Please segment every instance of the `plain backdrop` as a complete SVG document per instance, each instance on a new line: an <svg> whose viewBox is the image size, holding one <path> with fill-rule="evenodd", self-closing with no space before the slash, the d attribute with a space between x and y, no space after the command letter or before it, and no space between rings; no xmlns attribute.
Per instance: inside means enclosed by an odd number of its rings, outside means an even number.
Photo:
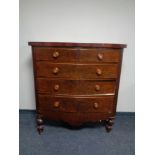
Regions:
<svg viewBox="0 0 155 155"><path fill-rule="evenodd" d="M31 49L28 45L28 41L36 41L71 42L76 42L109 43L116 43L127 44L127 48L124 51L122 67L122 72L120 81L120 85L117 108L117 111L122 112L135 112L135 95L134 89L135 85L134 80L135 75L134 66L135 61L134 60L135 51L134 38L135 33L134 28L135 23L134 22L134 0L66 0L20 0L20 9L19 20L20 24L19 49L19 53L20 77L19 86L20 84L19 105L19 109L35 109L34 83L33 78L32 58Z"/></svg>

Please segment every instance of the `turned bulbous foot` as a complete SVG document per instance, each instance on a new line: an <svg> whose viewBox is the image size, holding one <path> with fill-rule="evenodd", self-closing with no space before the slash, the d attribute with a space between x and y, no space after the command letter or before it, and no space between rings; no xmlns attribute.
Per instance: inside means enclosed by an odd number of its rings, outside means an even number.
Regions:
<svg viewBox="0 0 155 155"><path fill-rule="evenodd" d="M44 128L43 124L43 120L40 116L38 119L37 117L37 129L39 134L41 134L43 132Z"/></svg>
<svg viewBox="0 0 155 155"><path fill-rule="evenodd" d="M105 122L105 127L107 132L110 132L112 129L112 127L114 123L114 117L112 117L108 118Z"/></svg>

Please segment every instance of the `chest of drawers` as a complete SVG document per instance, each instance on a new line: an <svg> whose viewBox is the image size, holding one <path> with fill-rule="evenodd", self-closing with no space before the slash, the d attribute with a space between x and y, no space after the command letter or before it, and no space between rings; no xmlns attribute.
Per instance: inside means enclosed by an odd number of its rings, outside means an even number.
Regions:
<svg viewBox="0 0 155 155"><path fill-rule="evenodd" d="M121 70L121 66L123 50L127 45L122 44L78 43L69 43L47 42L29 42L28 44L32 46L33 63L35 86L36 105L37 119L37 129L40 134L43 130L43 121L47 119L57 121L63 121L68 123L73 126L78 126L85 122L104 121L105 127L108 132L111 131L116 111L117 98L118 94L119 82Z"/></svg>

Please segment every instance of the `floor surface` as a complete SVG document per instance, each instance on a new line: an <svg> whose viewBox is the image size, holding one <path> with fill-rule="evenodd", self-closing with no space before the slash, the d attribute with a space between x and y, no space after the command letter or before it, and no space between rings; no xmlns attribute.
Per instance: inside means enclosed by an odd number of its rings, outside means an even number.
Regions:
<svg viewBox="0 0 155 155"><path fill-rule="evenodd" d="M134 115L120 115L116 116L115 123L113 126L113 130L109 133L106 132L103 124L99 123L88 123L77 129L71 128L63 123L58 123L54 122L50 123L49 122L45 125L45 129L42 135L38 134L36 129L35 112L22 112L18 115L20 116L19 122L20 130L20 140L19 138L20 146L20 155L134 155L135 153L135 119Z"/></svg>

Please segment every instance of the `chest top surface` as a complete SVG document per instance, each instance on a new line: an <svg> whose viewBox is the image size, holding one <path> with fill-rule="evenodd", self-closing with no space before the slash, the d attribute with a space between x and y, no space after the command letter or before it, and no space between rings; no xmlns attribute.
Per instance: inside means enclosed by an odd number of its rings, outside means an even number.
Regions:
<svg viewBox="0 0 155 155"><path fill-rule="evenodd" d="M28 42L28 44L32 46L51 47L94 47L98 48L96 47L109 48L125 48L128 46L125 44L121 44L105 43L81 43L65 42Z"/></svg>

